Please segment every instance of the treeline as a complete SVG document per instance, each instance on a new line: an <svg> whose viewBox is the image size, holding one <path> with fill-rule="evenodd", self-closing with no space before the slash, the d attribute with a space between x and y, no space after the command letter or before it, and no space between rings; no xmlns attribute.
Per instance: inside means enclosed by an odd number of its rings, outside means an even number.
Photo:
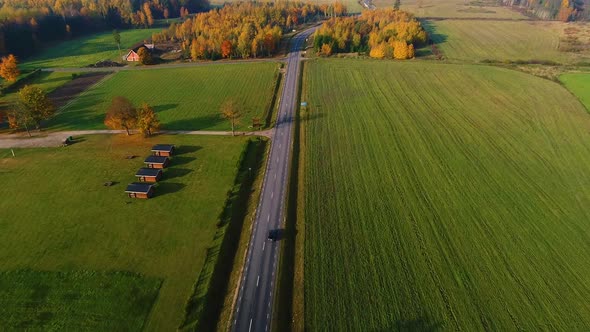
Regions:
<svg viewBox="0 0 590 332"><path fill-rule="evenodd" d="M209 6L208 0L5 0L0 2L0 55L13 54L22 57L32 55L45 44L64 40L99 31L135 27L148 27L153 25L155 19L173 18L204 10Z"/></svg>
<svg viewBox="0 0 590 332"><path fill-rule="evenodd" d="M315 20L320 17L346 15L346 8L342 3L338 2L330 6L318 6L308 3L256 3L248 2L244 3L228 4L222 8L199 14L181 24L172 24L169 29L154 35L152 39L156 42L171 41L180 43L186 57L190 56L193 60L204 59L233 58L253 58L273 55L278 51L279 43L284 32L288 31L300 24Z"/></svg>
<svg viewBox="0 0 590 332"><path fill-rule="evenodd" d="M536 17L549 20L554 19L560 20L564 22L578 20L590 20L590 0L498 0L501 4L514 7L526 9L528 13Z"/></svg>
<svg viewBox="0 0 590 332"><path fill-rule="evenodd" d="M415 47L426 43L428 35L412 14L394 9L381 9L372 11L364 11L361 16L332 18L323 24L316 32L314 36L314 48L316 52L327 56L333 53L348 53L352 52L367 53L372 57L379 58L409 59L415 56Z"/></svg>

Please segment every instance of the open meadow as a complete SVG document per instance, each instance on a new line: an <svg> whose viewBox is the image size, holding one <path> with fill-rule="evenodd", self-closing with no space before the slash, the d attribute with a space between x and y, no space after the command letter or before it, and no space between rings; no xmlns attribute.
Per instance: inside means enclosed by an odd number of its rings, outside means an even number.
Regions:
<svg viewBox="0 0 590 332"><path fill-rule="evenodd" d="M23 63L20 67L27 69L65 67L85 67L96 63L100 61L109 60L119 61L121 56L125 54L129 48L138 43L151 38L153 33L161 31L161 28L153 28L151 29L140 29L124 30L120 31L121 41L121 55L119 52L111 31L99 33L93 35L82 37L59 43L44 50L38 55L28 59L22 59Z"/></svg>
<svg viewBox="0 0 590 332"><path fill-rule="evenodd" d="M198 280L205 280L208 276L200 274L207 257L215 254L208 251L221 242L219 222L229 192L233 188L240 158L246 146L247 139L240 137L159 136L144 139L136 135L129 137L122 135L76 137L76 143L66 148L15 149L16 158L7 150L0 150L0 207L1 211L0 224L0 326L4 330L26 329L33 330L142 330L167 331L176 330L184 320L186 304ZM178 148L156 189L154 198L148 200L130 199L124 192L128 183L137 181L134 176L155 143L176 144ZM112 186L102 185L108 181L114 182ZM126 156L138 156L130 160Z"/></svg>
<svg viewBox="0 0 590 332"><path fill-rule="evenodd" d="M560 63L574 63L590 60L590 52L569 52L560 50L560 45L564 36L564 31L569 25L559 22L525 21L489 21L467 20L443 20L439 21L429 20L425 25L432 39L437 45L446 59L473 62L478 62L484 60L492 60L500 62L507 60L513 61L522 60L526 61L533 60L552 61Z"/></svg>
<svg viewBox="0 0 590 332"><path fill-rule="evenodd" d="M488 66L330 59L306 63L303 98L309 106L302 110L302 161L303 193L298 208L305 225L305 326L307 330L366 331L415 330L589 330L590 324L590 210L590 113L561 85L523 73Z"/></svg>
<svg viewBox="0 0 590 332"><path fill-rule="evenodd" d="M406 11L410 12L419 17L454 18L472 18L495 19L526 20L529 19L520 13L509 8L496 5L495 1L472 1L450 0L402 0L400 9ZM393 7L395 0L374 0L373 2L378 8Z"/></svg>
<svg viewBox="0 0 590 332"><path fill-rule="evenodd" d="M153 106L162 124L162 129L177 130L231 130L230 123L220 117L220 107L226 100L233 99L242 109L242 117L237 127L241 130L245 130L252 125L252 117L260 117L264 120L270 110L278 78L278 63L248 63L244 64L227 64L169 69L134 70L118 72L82 94L57 114L49 123L52 129L105 129L104 118L113 96L125 96L137 105L142 102L146 102Z"/></svg>
<svg viewBox="0 0 590 332"><path fill-rule="evenodd" d="M559 77L560 80L575 96L579 98L581 102L585 105L586 109L590 112L590 73L573 73L571 74L565 74Z"/></svg>

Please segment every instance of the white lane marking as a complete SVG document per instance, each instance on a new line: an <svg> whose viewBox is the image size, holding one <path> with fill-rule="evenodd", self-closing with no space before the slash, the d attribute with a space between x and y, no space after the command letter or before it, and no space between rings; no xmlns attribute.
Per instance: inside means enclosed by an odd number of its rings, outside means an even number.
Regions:
<svg viewBox="0 0 590 332"><path fill-rule="evenodd" d="M272 192L271 193L271 199L273 199L274 195L274 191Z"/></svg>
<svg viewBox="0 0 590 332"><path fill-rule="evenodd" d="M267 242L263 242L262 250L264 251L265 249L265 243Z"/></svg>
<svg viewBox="0 0 590 332"><path fill-rule="evenodd" d="M252 319L251 317L248 331L250 332L251 331L252 323Z"/></svg>
<svg viewBox="0 0 590 332"><path fill-rule="evenodd" d="M268 215L267 218L267 222L270 221L270 215Z"/></svg>
<svg viewBox="0 0 590 332"><path fill-rule="evenodd" d="M258 275L257 280L256 287L260 286L259 285L260 275Z"/></svg>

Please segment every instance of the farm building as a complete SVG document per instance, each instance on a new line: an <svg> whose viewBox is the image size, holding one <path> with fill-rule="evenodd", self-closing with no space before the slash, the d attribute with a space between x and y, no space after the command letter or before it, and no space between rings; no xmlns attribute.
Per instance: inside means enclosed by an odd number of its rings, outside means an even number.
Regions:
<svg viewBox="0 0 590 332"><path fill-rule="evenodd" d="M146 164L148 168L154 168L159 169L166 168L169 162L169 161L168 157L164 156L149 156L149 157L145 159L144 163Z"/></svg>
<svg viewBox="0 0 590 332"><path fill-rule="evenodd" d="M155 182L159 181L162 176L162 170L157 168L140 168L137 172L135 176L142 182Z"/></svg>
<svg viewBox="0 0 590 332"><path fill-rule="evenodd" d="M151 152L152 150L153 155L158 156L170 156L174 153L175 147L174 145L160 144L153 146Z"/></svg>
<svg viewBox="0 0 590 332"><path fill-rule="evenodd" d="M133 62L138 62L139 60L139 55L134 50L130 50L127 55L126 54L123 58L124 61Z"/></svg>
<svg viewBox="0 0 590 332"><path fill-rule="evenodd" d="M127 186L126 192L130 198L140 198L144 199L151 198L153 195L154 191L154 187L152 184L142 183L132 183Z"/></svg>

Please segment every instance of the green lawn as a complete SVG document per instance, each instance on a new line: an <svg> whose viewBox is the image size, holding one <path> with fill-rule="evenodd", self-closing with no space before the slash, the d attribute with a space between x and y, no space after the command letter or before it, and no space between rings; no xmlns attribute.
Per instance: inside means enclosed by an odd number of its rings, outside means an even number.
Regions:
<svg viewBox="0 0 590 332"><path fill-rule="evenodd" d="M432 40L437 43L446 59L473 62L478 62L484 60L502 61L507 60L547 60L562 63L573 63L590 59L588 52L575 53L563 52L558 49L563 31L567 24L559 22L525 21L489 21L467 20L443 20L441 21L427 21L425 25Z"/></svg>
<svg viewBox="0 0 590 332"><path fill-rule="evenodd" d="M129 273L99 273L86 271L66 272L55 272L23 270L11 272L0 272L0 325L6 330L14 329L29 330L94 330L111 331L116 330L137 331L141 329L161 286L161 281L155 278L147 278Z"/></svg>
<svg viewBox="0 0 590 332"><path fill-rule="evenodd" d="M576 73L574 74L567 74L560 76L560 81L575 95L576 95L585 106L590 113L590 73Z"/></svg>
<svg viewBox="0 0 590 332"><path fill-rule="evenodd" d="M482 66L330 59L306 63L303 99L310 105L304 115L304 193L302 198L305 223L305 320L307 330L364 331L417 330L590 330L590 197L590 116L579 102L558 84L519 72Z"/></svg>
<svg viewBox="0 0 590 332"><path fill-rule="evenodd" d="M183 130L231 130L230 123L220 117L220 107L227 99L233 99L241 106L243 115L237 128L245 130L252 125L252 117L264 117L269 109L277 81L278 63L249 63L245 64L229 64L169 69L141 70L122 71L82 94L51 121L49 125L54 129L106 129L103 123L105 115L113 96L125 96L138 105L143 101L147 102L155 108L164 129Z"/></svg>
<svg viewBox="0 0 590 332"><path fill-rule="evenodd" d="M0 274L1 288L21 288L9 291L12 297L24 296L34 290L39 280L45 280L49 293L42 307L52 315L51 324L41 330L56 328L74 319L70 315L91 315L116 322L121 316L128 316L130 330L144 324L147 330L170 331L179 327L184 318L185 305L198 279L210 247L220 240L216 239L218 218L223 209L227 193L233 186L239 158L247 139L228 137L162 136L147 139L122 135L104 136L88 135L80 142L66 148L15 149L16 158L7 150L0 150L0 211L0 244L0 271L18 274L8 276ZM178 145L178 152L157 188L155 197L149 200L129 199L124 192L127 184L136 180L134 175L154 143L169 143ZM25 299L7 308L0 298L0 315L10 320L2 330L17 328L9 323L28 319L20 313L31 311ZM134 294L151 294L160 279L162 284L154 306L146 300L144 305L118 303ZM25 269L40 271L62 271L72 283L83 283L79 287L56 279L55 275L32 274L21 278L16 271ZM113 330L108 323L97 322L90 317L79 330ZM111 290L96 293L93 285L104 283L100 280L120 286L121 296L115 296ZM80 308L65 295L70 290L86 297L75 300L84 303ZM112 278L100 271L125 271L131 273L128 277ZM97 278L76 277L82 271L99 271ZM105 181L115 181L112 187L102 186ZM150 317L144 322L139 320L148 312ZM130 155L139 156L134 159L125 159Z"/></svg>
<svg viewBox="0 0 590 332"><path fill-rule="evenodd" d="M497 6L494 1L469 1L447 0L403 0L399 9L413 13L417 16L422 17L462 18L473 18L527 20L527 17L507 7ZM378 8L393 7L395 0L374 0L373 2ZM419 5L420 1L423 4Z"/></svg>
<svg viewBox="0 0 590 332"><path fill-rule="evenodd" d="M72 80L72 73L48 72L41 72L30 81L25 84L36 85L48 93L54 90L68 82ZM0 97L0 109L12 106L17 101L18 97L18 90L7 94Z"/></svg>
<svg viewBox="0 0 590 332"><path fill-rule="evenodd" d="M23 63L21 67L27 69L60 67L85 67L100 61L107 60L111 60L120 61L120 53L112 35L112 31L108 31L63 42L48 48L38 55L28 59L23 59ZM126 53L130 47L144 40L150 39L153 33L161 31L161 28L154 28L150 29L136 29L120 31L121 39L121 53Z"/></svg>

